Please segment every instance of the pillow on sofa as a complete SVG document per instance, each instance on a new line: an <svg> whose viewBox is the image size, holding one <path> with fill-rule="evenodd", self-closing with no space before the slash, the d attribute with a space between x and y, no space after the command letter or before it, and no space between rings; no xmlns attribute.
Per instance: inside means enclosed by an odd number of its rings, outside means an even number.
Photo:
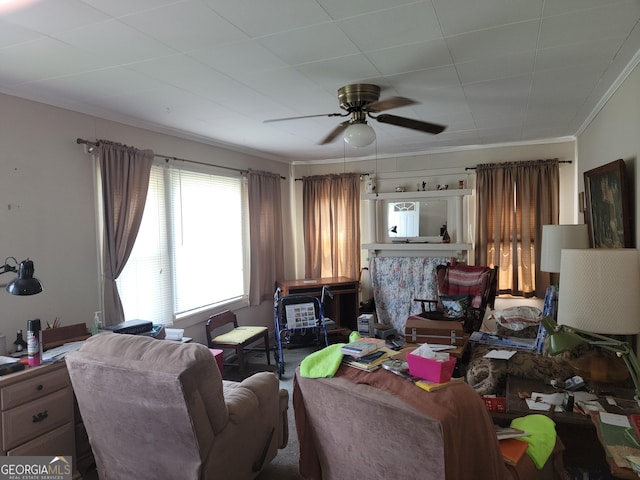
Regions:
<svg viewBox="0 0 640 480"><path fill-rule="evenodd" d="M465 317L471 305L471 297L468 295L442 295L439 297L444 309L444 315L446 318L457 319Z"/></svg>

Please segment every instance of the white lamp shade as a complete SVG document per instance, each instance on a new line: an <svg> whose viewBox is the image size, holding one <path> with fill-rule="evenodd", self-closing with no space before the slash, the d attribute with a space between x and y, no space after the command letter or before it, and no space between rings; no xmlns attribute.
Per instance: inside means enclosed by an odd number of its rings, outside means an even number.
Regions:
<svg viewBox="0 0 640 480"><path fill-rule="evenodd" d="M640 333L640 267L637 249L616 249L598 248L596 249L562 249L558 309L558 323L595 333L625 335Z"/></svg>
<svg viewBox="0 0 640 480"><path fill-rule="evenodd" d="M343 137L345 142L355 147L364 147L369 145L375 141L376 137L375 132L372 127L365 123L352 123L345 131Z"/></svg>
<svg viewBox="0 0 640 480"><path fill-rule="evenodd" d="M587 224L577 224L573 225L543 225L542 233L540 271L556 273L560 272L561 254L561 249L576 249L589 248L589 242Z"/></svg>

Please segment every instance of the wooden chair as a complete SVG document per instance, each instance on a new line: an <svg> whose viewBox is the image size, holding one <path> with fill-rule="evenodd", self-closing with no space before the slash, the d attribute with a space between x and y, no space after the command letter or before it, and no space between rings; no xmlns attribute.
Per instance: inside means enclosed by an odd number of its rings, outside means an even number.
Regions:
<svg viewBox="0 0 640 480"><path fill-rule="evenodd" d="M438 299L413 299L421 303L422 311L419 316L429 319L436 320L446 319L446 315L442 300L444 296L469 296L469 304L464 314L460 319L463 323L465 332L469 333L480 330L487 306L493 308L497 291L497 281L498 267L491 268L486 266L470 266L462 264L454 265L440 265L436 266L438 286Z"/></svg>
<svg viewBox="0 0 640 480"><path fill-rule="evenodd" d="M236 351L237 363L231 363L225 362L224 365L234 366L238 365L241 376L245 374L245 363L244 354L251 351L262 350L259 348L250 348L250 345L258 341L262 338L264 341L264 347L268 365L270 365L269 348L269 335L267 327L257 326L238 326L236 315L228 310L227 310L211 316L206 323L206 333L209 348L218 349L232 349ZM230 324L234 327L225 333L220 334L216 334L215 330Z"/></svg>

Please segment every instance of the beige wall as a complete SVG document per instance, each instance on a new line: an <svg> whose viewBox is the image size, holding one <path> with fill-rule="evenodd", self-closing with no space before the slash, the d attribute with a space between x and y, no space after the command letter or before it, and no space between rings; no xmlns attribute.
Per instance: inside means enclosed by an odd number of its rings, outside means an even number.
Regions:
<svg viewBox="0 0 640 480"><path fill-rule="evenodd" d="M640 68L636 67L585 130L579 135L577 143L578 159L579 192L584 192L584 185L583 176L584 172L618 159L624 159L629 179L629 183L632 200L633 227L635 243L637 247L637 228L640 212L638 204L638 192L639 185L637 161L640 150Z"/></svg>
<svg viewBox="0 0 640 480"><path fill-rule="evenodd" d="M92 160L76 142L76 138L93 139L102 138L142 148L151 148L157 153L226 166L267 170L288 177L283 183L283 210L285 214L285 232L292 232L288 207L290 176L289 165L116 123L5 95L0 96L0 255L17 257L18 261L30 257L35 263L36 275L44 284L43 294L20 298L0 291L0 332L6 335L8 345L13 343L18 329L26 330L26 320L40 317L44 323L60 316L63 325L85 322L90 326L94 311L99 310L99 287ZM265 302L260 307L244 309L238 312L239 320L273 326L272 302ZM202 323L188 326L196 321L202 322L208 316L205 312L187 325L186 334L203 342L205 338ZM286 248L290 250L293 240L290 233L285 236ZM12 273L0 276L0 283L11 281ZM293 262L287 257L288 270L293 270Z"/></svg>
<svg viewBox="0 0 640 480"><path fill-rule="evenodd" d="M579 191L584 191L584 185L583 176L584 172L618 159L624 159L628 176L631 196L632 226L635 247L638 247L638 230L640 210L638 202L639 183L637 162L640 149L640 68L635 67L589 125L578 137L577 141L578 161ZM640 348L640 341L636 340L636 355Z"/></svg>

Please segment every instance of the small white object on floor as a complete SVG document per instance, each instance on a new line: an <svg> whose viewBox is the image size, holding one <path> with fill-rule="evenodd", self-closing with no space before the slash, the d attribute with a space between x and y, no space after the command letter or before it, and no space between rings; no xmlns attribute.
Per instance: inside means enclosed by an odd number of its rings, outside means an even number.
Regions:
<svg viewBox="0 0 640 480"><path fill-rule="evenodd" d="M516 351L508 350L494 350L496 349L489 351L484 357L484 358L495 359L499 359L508 360L512 357L517 353Z"/></svg>

